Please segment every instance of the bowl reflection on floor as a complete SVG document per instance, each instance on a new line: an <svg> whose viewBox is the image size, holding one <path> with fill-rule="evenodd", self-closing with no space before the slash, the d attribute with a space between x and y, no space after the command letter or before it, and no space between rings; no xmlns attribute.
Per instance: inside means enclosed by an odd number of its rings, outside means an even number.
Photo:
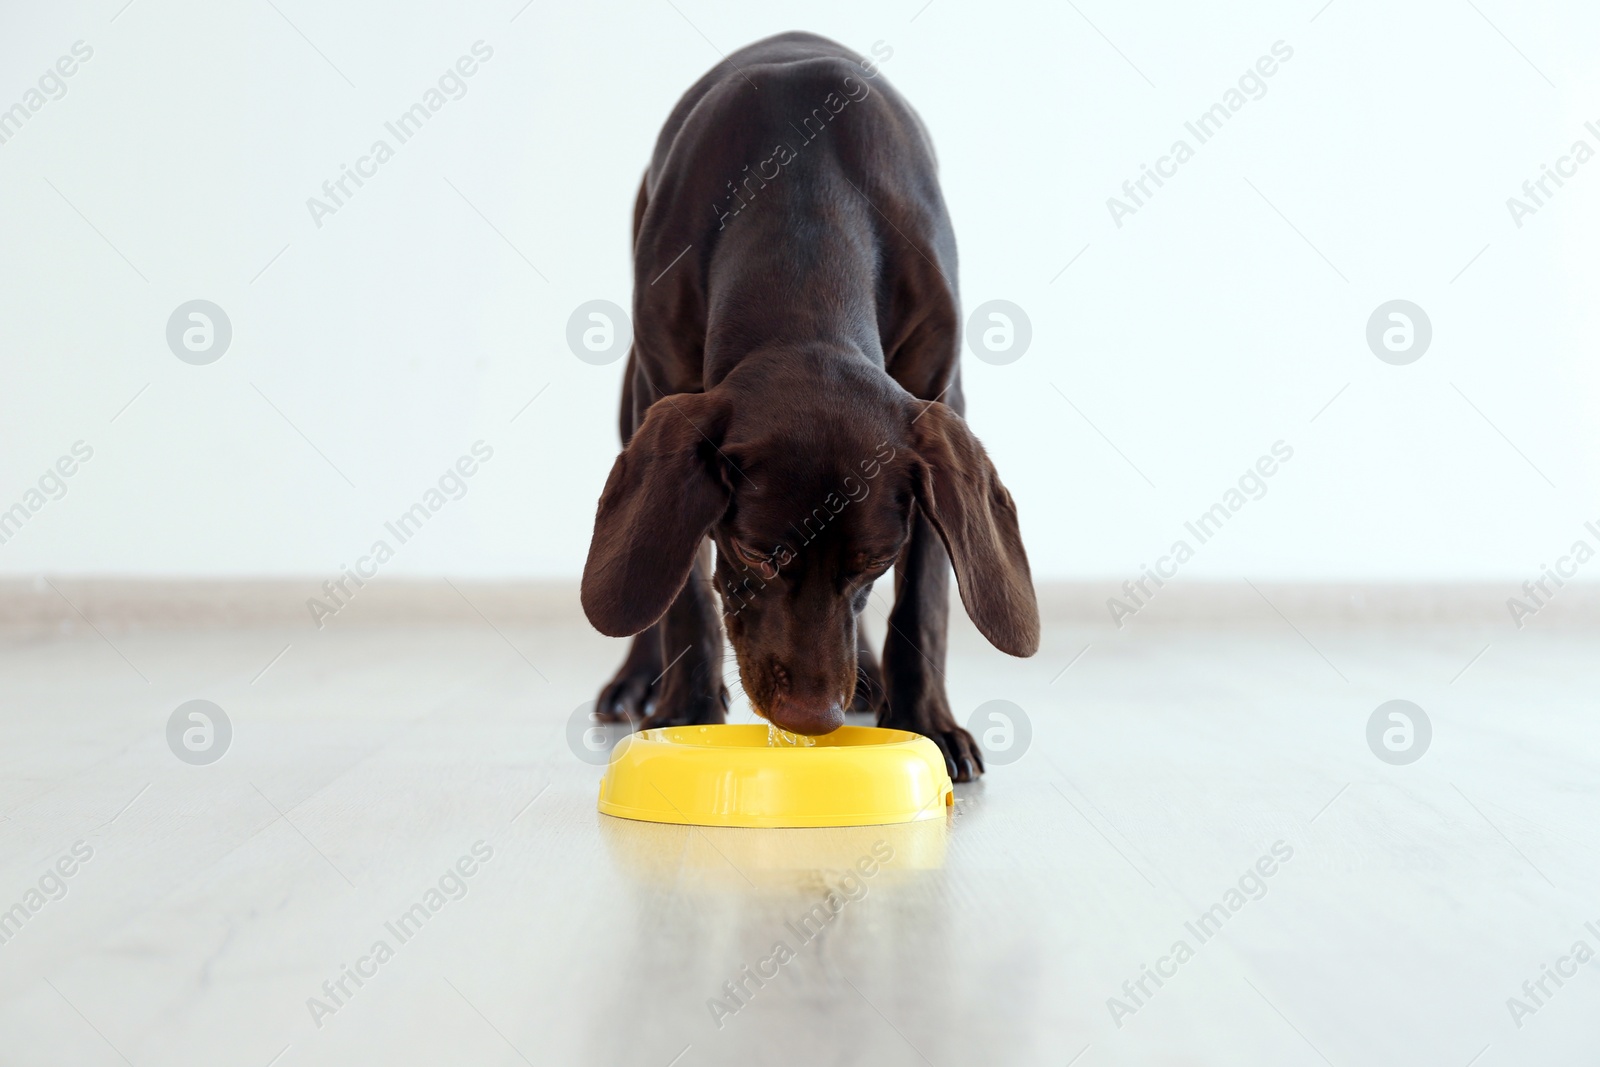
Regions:
<svg viewBox="0 0 1600 1067"><path fill-rule="evenodd" d="M595 814L599 833L619 872L648 886L680 886L697 882L708 888L734 890L812 882L818 876L855 870L877 880L895 881L944 866L948 831L948 818L898 824L849 827L758 829L647 823Z"/></svg>

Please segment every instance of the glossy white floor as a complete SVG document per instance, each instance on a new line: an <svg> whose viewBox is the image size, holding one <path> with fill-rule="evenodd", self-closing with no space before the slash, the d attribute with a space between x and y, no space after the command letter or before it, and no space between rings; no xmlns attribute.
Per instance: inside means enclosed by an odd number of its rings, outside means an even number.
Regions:
<svg viewBox="0 0 1600 1067"><path fill-rule="evenodd" d="M1594 632L1292 630L1271 616L1256 630L1051 628L1036 660L1008 661L961 628L949 672L952 701L964 713L993 698L1025 708L1034 736L1022 758L965 787L948 823L842 831L703 831L609 820L593 810L598 770L574 757L564 736L569 716L611 670L622 649L576 624L539 629L485 626L80 634L0 643L0 908L13 908L0 949L0 1063L21 1065L586 1064L891 1064L1482 1065L1591 1062L1597 1054L1600 965L1564 962L1578 942L1600 950L1600 721ZM234 737L220 762L191 767L169 751L164 729L174 707L196 697L225 708ZM1392 698L1414 700L1432 720L1431 748L1411 766L1381 762L1365 740L1369 715Z"/></svg>

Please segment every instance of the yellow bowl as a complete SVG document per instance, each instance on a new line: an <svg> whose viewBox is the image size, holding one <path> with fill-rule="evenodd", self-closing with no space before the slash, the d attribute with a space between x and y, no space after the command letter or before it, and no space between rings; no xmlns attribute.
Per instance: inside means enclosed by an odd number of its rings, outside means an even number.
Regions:
<svg viewBox="0 0 1600 1067"><path fill-rule="evenodd" d="M846 725L806 746L771 745L766 724L673 727L643 731L619 741L600 786L598 811L616 817L664 823L762 828L848 826L903 823L942 818L953 803L953 791L942 753L931 740L912 732Z"/></svg>

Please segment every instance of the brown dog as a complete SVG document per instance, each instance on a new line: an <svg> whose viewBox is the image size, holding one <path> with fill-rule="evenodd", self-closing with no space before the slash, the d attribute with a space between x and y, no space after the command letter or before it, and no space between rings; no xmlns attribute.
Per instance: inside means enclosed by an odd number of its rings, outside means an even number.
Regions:
<svg viewBox="0 0 1600 1067"><path fill-rule="evenodd" d="M582 585L582 605L592 625L608 636L636 635L625 662L601 694L597 715L611 721L642 718L645 726L721 723L726 709L719 613L726 621L744 687L757 711L784 730L815 736L842 725L846 709L877 712L879 725L918 732L938 742L957 781L982 773L980 748L950 713L944 680L950 560L967 610L981 632L1003 652L1029 657L1039 645L1038 613L1013 501L963 418L955 241L937 182L932 148L917 115L862 57L822 37L792 32L745 47L709 72L677 104L661 133L634 209L635 334L623 385L621 427L624 446L602 492ZM871 586L894 565L896 598L879 667L859 624ZM707 538L716 544L714 584Z"/></svg>

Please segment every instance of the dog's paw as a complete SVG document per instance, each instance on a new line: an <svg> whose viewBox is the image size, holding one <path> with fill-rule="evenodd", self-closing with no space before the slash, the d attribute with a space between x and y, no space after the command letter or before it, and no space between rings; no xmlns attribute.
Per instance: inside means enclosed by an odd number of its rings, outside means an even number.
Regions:
<svg viewBox="0 0 1600 1067"><path fill-rule="evenodd" d="M631 669L625 664L615 677L602 689L596 704L594 716L600 722L636 722L646 717L651 711L650 704L654 688L652 674L643 669Z"/></svg>
<svg viewBox="0 0 1600 1067"><path fill-rule="evenodd" d="M984 771L981 749L977 741L968 731L957 724L947 709L941 707L923 714L897 715L891 710L880 716L879 726L888 728L906 730L926 736L938 746L944 756L947 770L953 782L969 782L977 779Z"/></svg>
<svg viewBox="0 0 1600 1067"><path fill-rule="evenodd" d="M721 688L717 695L702 694L683 696L663 692L649 714L640 725L640 729L693 725L718 725L725 722L729 699L726 688Z"/></svg>
<svg viewBox="0 0 1600 1067"><path fill-rule="evenodd" d="M949 726L927 734L938 745L945 757L948 772L954 782L971 782L983 774L984 768L980 746L968 731L952 722Z"/></svg>

